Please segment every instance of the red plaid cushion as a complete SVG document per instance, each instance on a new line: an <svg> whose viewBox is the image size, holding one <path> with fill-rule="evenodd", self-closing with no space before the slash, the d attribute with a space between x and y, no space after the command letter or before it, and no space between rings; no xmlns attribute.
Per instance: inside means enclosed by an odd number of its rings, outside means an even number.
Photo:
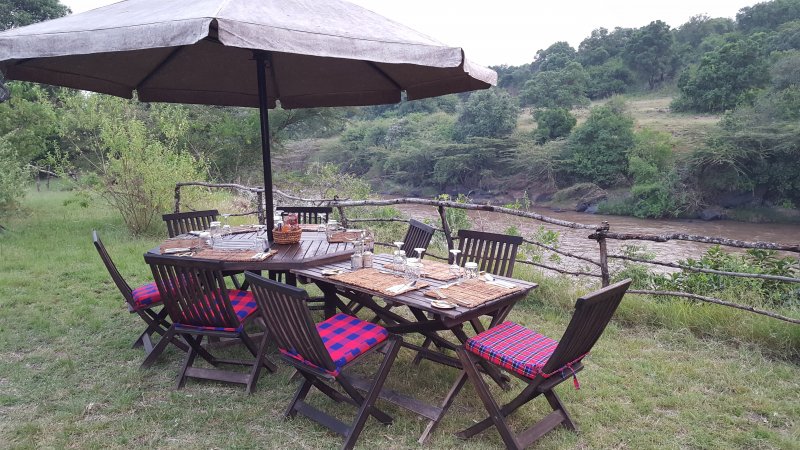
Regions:
<svg viewBox="0 0 800 450"><path fill-rule="evenodd" d="M134 309L137 310L155 305L162 301L160 293L155 282L152 282L133 289L132 294L134 302Z"/></svg>
<svg viewBox="0 0 800 450"><path fill-rule="evenodd" d="M529 378L534 378L540 374L546 377L552 374L543 374L541 370L548 360L557 346L558 342L513 322L505 322L468 340L466 344L467 350L491 362Z"/></svg>
<svg viewBox="0 0 800 450"><path fill-rule="evenodd" d="M176 328L189 328L202 330L221 331L238 331L242 329L244 321L257 310L257 304L251 292L242 290L228 290L228 294L233 308L240 322L239 326L235 328L225 327L201 326L176 323Z"/></svg>
<svg viewBox="0 0 800 450"><path fill-rule="evenodd" d="M346 364L376 345L387 339L388 331L379 325L342 313L340 313L316 325L318 331L323 342L331 357L336 368L334 371L327 371L307 360L293 350L289 351L282 349L278 349L284 354L317 369L322 370L334 376L338 375L340 371Z"/></svg>

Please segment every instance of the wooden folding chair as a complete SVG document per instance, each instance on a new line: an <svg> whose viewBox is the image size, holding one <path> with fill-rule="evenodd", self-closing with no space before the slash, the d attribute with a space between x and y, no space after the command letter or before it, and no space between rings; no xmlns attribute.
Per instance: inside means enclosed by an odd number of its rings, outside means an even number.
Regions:
<svg viewBox="0 0 800 450"><path fill-rule="evenodd" d="M435 231L435 228L414 219L410 219L408 228L405 236L403 240L403 245L401 249L404 250L409 257L415 256L414 251L415 248L427 248L432 238Z"/></svg>
<svg viewBox="0 0 800 450"><path fill-rule="evenodd" d="M332 212L332 207L311 206L279 206L275 209L287 213L295 213L298 217L298 223L303 224L324 224L328 222L329 216Z"/></svg>
<svg viewBox="0 0 800 450"><path fill-rule="evenodd" d="M469 438L495 425L508 449L526 448L549 431L562 424L570 430L576 430L575 424L554 389L558 384L572 377L576 388L578 388L576 373L583 369L582 359L588 354L603 332L632 281L627 279L578 299L575 306L575 312L560 341L555 341L534 331L511 322L505 322L470 339L457 352L464 368L444 402L447 409L467 378L472 382L490 416L456 435L461 438ZM477 367L478 360L483 360L507 371L527 384L523 391L506 405L499 407ZM554 411L533 426L518 434L512 432L506 420L509 415L540 395L544 396Z"/></svg>
<svg viewBox="0 0 800 450"><path fill-rule="evenodd" d="M461 265L468 261L476 262L480 270L491 274L509 277L513 276L513 270L518 248L523 241L523 237L468 230L459 230L458 235Z"/></svg>
<svg viewBox="0 0 800 450"><path fill-rule="evenodd" d="M164 308L156 309L162 306L162 299L155 282L148 283L133 289L129 285L121 275L95 230L93 230L92 235L94 245L111 277L126 302L129 313L137 313L147 325L145 329L134 342L132 348L143 347L147 356L153 354L155 358L164 350L170 341L165 341L165 345L160 346L154 355L155 348L152 339L154 335L160 335L162 340L171 324L167 318L168 311ZM184 351L188 351L188 346L178 338L171 341L177 347Z"/></svg>
<svg viewBox="0 0 800 450"><path fill-rule="evenodd" d="M401 344L401 338L390 334L381 326L341 313L317 324L313 323L307 304L308 294L304 290L270 280L247 271L245 276L250 283L261 313L279 349L282 359L296 369L304 380L285 413L287 417L293 417L299 413L335 432L344 436L343 449L349 449L353 447L370 414L385 425L391 424L392 418L378 409L375 403ZM349 426L306 403L305 398L313 386L336 402L343 402L356 406L358 410L354 420ZM358 381L344 374L343 370L366 354L377 350L385 355L379 368L363 397L355 386L364 387ZM343 394L325 382L335 382L344 390Z"/></svg>
<svg viewBox="0 0 800 450"><path fill-rule="evenodd" d="M156 284L172 321L164 339L179 335L189 344L190 348L176 384L177 389L182 388L188 378L197 378L244 384L249 394L254 392L262 367L273 372L277 369L265 356L269 332L263 333L260 344L256 345L244 328L245 321L257 313L258 307L251 292L226 288L220 262L183 258L172 256L156 255L147 253L144 259L151 267ZM255 358L251 361L230 360L218 359L201 346L203 338L227 338L240 340ZM249 372L231 371L219 369L220 364L249 366ZM216 368L212 369L194 367L198 355ZM144 364L147 368L155 362L155 357L149 355Z"/></svg>
<svg viewBox="0 0 800 450"><path fill-rule="evenodd" d="M212 221L216 221L219 214L218 210L214 210L194 211L188 212L164 214L162 218L166 225L169 237L174 237L182 234L186 234L193 230L198 231L208 229Z"/></svg>

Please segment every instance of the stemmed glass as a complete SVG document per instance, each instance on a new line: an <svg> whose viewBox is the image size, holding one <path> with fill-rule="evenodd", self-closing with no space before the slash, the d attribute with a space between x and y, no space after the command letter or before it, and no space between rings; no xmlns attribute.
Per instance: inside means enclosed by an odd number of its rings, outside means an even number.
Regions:
<svg viewBox="0 0 800 450"><path fill-rule="evenodd" d="M229 219L231 215L231 214L227 213L223 213L225 214L222 214L223 219L222 230L222 235L227 235L231 233L231 227L229 223Z"/></svg>
<svg viewBox="0 0 800 450"><path fill-rule="evenodd" d="M463 274L461 268L458 264L458 255L462 252L458 249L451 249L450 252L453 256L453 262L449 269L450 273L456 277L456 282L454 283L459 283L462 279Z"/></svg>
<svg viewBox="0 0 800 450"><path fill-rule="evenodd" d="M402 276L406 260L406 256L405 251L402 250L402 247L405 243L401 241L395 241L394 244L397 248L393 253L394 257L392 262L394 269L395 274Z"/></svg>
<svg viewBox="0 0 800 450"><path fill-rule="evenodd" d="M426 250L426 248L414 248L414 250L417 254L419 259L422 260L423 256L423 254Z"/></svg>

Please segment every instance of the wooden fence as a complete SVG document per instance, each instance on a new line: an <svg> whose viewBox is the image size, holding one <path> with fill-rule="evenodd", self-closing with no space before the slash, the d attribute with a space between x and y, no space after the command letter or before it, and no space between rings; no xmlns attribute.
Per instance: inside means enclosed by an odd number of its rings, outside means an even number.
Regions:
<svg viewBox="0 0 800 450"><path fill-rule="evenodd" d="M348 218L347 208L360 207L377 207L407 204L427 206L437 209L441 225L435 228L443 235L449 249L454 248L454 240L446 216L447 208L493 212L519 217L566 228L589 231L587 238L597 242L597 259L565 251L561 249L528 239L524 242L544 249L597 267L597 272L570 269L519 258L516 262L567 275L599 278L603 287L610 284L609 260L620 260L724 276L761 279L789 283L800 283L800 278L762 274L745 273L699 268L671 262L645 259L609 253L607 244L608 240L665 242L672 241L684 241L738 248L772 250L795 253L800 259L800 243L788 244L765 242L752 242L715 237L674 233L660 235L612 232L608 223L588 224L567 221L532 212L497 206L415 198L401 198L381 200L309 199L296 196L274 189L273 194L286 200L288 204L301 205L330 206L336 208L344 227L357 223L380 222L408 222L401 218ZM682 292L631 289L630 293L688 298L699 301L721 305L747 311L800 325L800 319L784 316L774 312L711 297ZM265 213L263 205L264 189L232 184L221 184L197 182L176 183L175 194L175 212L181 212L181 188L191 186L230 189L255 196L255 210L235 215L255 215L260 223L265 223ZM429 254L435 258L446 260L442 255ZM388 243L379 243L380 245L393 246Z"/></svg>

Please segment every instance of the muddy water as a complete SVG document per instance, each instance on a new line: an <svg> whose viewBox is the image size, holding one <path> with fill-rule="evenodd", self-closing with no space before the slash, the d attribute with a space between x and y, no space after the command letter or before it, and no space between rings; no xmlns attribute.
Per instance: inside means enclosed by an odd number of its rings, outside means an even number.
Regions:
<svg viewBox="0 0 800 450"><path fill-rule="evenodd" d="M591 225L606 221L610 224L610 231L643 234L656 234L681 233L719 237L749 241L777 242L787 244L800 242L800 225L778 224L757 224L729 221L667 220L656 220L619 216L596 215L574 212L559 212L543 209L534 211L540 214L558 219ZM598 260L598 247L597 242L586 238L592 231L570 229L533 220L497 213L477 211L468 211L473 229L494 232L503 232L510 226L515 226L527 239L541 227L559 232L561 236L559 247L563 250ZM656 259L671 262L683 259L700 257L711 246L703 243L676 241L661 243L642 241L620 241L608 240L609 254L621 254L624 246L634 244L655 255ZM437 211L431 207L416 205L399 205L399 209L416 218L427 218L438 221L439 217ZM586 263L564 260L565 266L573 268L580 267Z"/></svg>

